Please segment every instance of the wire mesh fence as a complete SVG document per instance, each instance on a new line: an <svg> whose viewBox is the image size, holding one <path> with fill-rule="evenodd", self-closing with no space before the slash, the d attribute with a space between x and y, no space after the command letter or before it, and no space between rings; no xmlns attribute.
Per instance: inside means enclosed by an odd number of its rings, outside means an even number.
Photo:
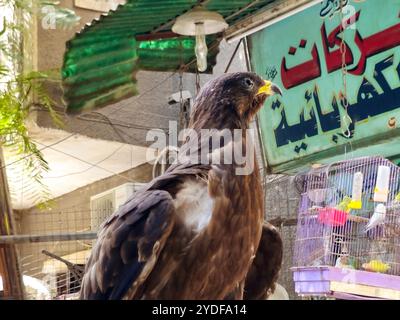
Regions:
<svg viewBox="0 0 400 320"><path fill-rule="evenodd" d="M77 210L75 208L60 210L49 210L41 212L20 212L18 222L20 234L2 239L3 243L7 241L16 245L18 254L25 292L25 299L77 299L85 265L96 237L96 229L111 212L111 208L94 211L90 210Z"/></svg>
<svg viewBox="0 0 400 320"><path fill-rule="evenodd" d="M292 266L293 250L296 234L297 214L298 206L300 199L300 195L294 185L293 178L292 176L284 175L267 175L264 183L265 185L265 219L273 223L279 229L283 243L283 263L278 281L288 292L290 299L298 299L294 289L293 275L290 269Z"/></svg>

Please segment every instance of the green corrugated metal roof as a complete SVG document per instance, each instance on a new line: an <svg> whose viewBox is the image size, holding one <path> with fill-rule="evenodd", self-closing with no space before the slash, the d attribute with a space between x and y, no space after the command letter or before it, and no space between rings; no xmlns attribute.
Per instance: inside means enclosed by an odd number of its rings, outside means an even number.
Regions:
<svg viewBox="0 0 400 320"><path fill-rule="evenodd" d="M67 44L62 73L64 92L64 98L69 112L79 112L92 109L137 94L135 73L139 70L166 71L174 71L187 64L195 59L194 51L195 41L193 37L176 37L170 33L174 19L180 15L190 10L201 2L207 10L219 12L230 25L259 10L275 0L246 1L242 0L210 0L206 1L186 0L129 0L125 4L87 25L71 40ZM206 72L210 72L215 64L220 37L214 36L207 36L209 51L208 57L209 66ZM194 72L197 66L193 63L187 67L187 72ZM153 34L166 35L170 38L159 39ZM148 40L149 36L157 38Z"/></svg>

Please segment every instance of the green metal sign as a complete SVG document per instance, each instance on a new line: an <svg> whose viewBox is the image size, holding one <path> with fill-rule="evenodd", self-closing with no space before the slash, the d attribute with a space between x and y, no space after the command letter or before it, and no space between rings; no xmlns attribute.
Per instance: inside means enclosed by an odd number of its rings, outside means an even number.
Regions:
<svg viewBox="0 0 400 320"><path fill-rule="evenodd" d="M283 96L269 99L260 113L260 123L263 146L268 164L272 172L294 172L316 162L321 163L357 156L372 155L380 155L393 159L400 159L400 0L373 0L357 1L345 0L340 8L340 1L326 0L303 11L278 22L250 36L249 43L251 62L254 71L280 85L283 90Z"/></svg>

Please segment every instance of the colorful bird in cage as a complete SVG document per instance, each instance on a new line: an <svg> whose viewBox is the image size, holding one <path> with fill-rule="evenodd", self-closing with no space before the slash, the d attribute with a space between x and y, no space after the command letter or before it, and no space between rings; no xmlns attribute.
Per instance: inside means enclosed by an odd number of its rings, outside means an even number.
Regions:
<svg viewBox="0 0 400 320"><path fill-rule="evenodd" d="M351 209L350 204L352 200L351 197L347 196L345 196L341 202L336 206L336 209L343 211L347 213L349 213Z"/></svg>
<svg viewBox="0 0 400 320"><path fill-rule="evenodd" d="M350 264L349 260L349 257L347 256L341 256L336 260L335 267L343 268L356 269Z"/></svg>
<svg viewBox="0 0 400 320"><path fill-rule="evenodd" d="M350 257L347 255L343 256L341 256L336 260L335 267L351 269L358 269L360 268L360 264L359 260L353 257Z"/></svg>
<svg viewBox="0 0 400 320"><path fill-rule="evenodd" d="M362 268L367 271L381 273L385 273L391 268L389 264L385 263L380 260L371 260L370 262L362 264Z"/></svg>
<svg viewBox="0 0 400 320"><path fill-rule="evenodd" d="M354 266L350 263L352 262L350 257L349 256L349 251L346 244L342 242L341 247L341 252L340 256L336 259L335 266L336 267L341 268L345 268L354 269Z"/></svg>
<svg viewBox="0 0 400 320"><path fill-rule="evenodd" d="M400 193L399 191L395 197L394 201L397 203L400 203Z"/></svg>

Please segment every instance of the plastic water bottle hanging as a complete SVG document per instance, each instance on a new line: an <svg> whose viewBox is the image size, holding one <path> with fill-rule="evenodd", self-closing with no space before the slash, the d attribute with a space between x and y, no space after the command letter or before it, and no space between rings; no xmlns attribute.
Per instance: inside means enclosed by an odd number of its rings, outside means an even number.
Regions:
<svg viewBox="0 0 400 320"><path fill-rule="evenodd" d="M362 208L362 191L363 181L364 177L362 172L356 172L354 175L353 179L352 194L352 199L349 205L350 208L358 210Z"/></svg>
<svg viewBox="0 0 400 320"><path fill-rule="evenodd" d="M374 192L374 202L387 202L389 190L390 168L391 167L385 166L379 166L378 169L376 185Z"/></svg>

